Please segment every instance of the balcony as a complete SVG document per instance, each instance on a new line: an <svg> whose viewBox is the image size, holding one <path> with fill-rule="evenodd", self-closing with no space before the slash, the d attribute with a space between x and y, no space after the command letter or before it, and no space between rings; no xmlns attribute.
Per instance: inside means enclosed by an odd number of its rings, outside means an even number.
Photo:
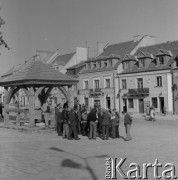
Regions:
<svg viewBox="0 0 178 180"><path fill-rule="evenodd" d="M90 89L89 93L90 97L96 97L104 95L103 94L102 90L100 89L102 88L99 88L95 89Z"/></svg>
<svg viewBox="0 0 178 180"><path fill-rule="evenodd" d="M90 93L100 93L101 92L101 88L96 88L98 89L90 89Z"/></svg>
<svg viewBox="0 0 178 180"><path fill-rule="evenodd" d="M148 96L149 94L149 88L137 88L135 89L128 89L128 91L127 96L131 97L144 96Z"/></svg>
<svg viewBox="0 0 178 180"><path fill-rule="evenodd" d="M78 90L78 95L85 95L90 93L90 90L88 89L81 89L83 90Z"/></svg>

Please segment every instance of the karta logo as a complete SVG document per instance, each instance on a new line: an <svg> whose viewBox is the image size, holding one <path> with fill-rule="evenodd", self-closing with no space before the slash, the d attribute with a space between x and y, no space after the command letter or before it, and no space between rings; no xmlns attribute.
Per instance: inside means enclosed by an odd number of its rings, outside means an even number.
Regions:
<svg viewBox="0 0 178 180"><path fill-rule="evenodd" d="M151 168L153 169L153 177L156 179L177 179L177 177L175 174L175 165L174 167L173 163L167 163L163 166L162 164L158 162L158 159L156 159L154 163L144 163L141 165L140 165L136 163L130 163L129 168L131 168L127 171L123 171L122 167L126 160L126 158L120 158L119 162L117 159L118 158L106 158L105 161L106 170L105 175L105 179L117 179L121 177L123 179L150 179L148 176L148 169ZM162 170L160 175L158 174L159 170ZM164 171L163 169L160 169L164 167ZM142 173L141 170L141 166L142 168Z"/></svg>

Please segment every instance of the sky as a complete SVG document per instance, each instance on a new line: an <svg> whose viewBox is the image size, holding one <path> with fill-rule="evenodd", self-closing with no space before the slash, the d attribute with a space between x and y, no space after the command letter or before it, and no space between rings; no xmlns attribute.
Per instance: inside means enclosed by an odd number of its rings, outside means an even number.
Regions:
<svg viewBox="0 0 178 180"><path fill-rule="evenodd" d="M6 23L1 29L5 39L11 49L9 51L1 47L0 52L0 74L4 73L14 66L22 63L27 60L35 54L36 50L43 50L55 52L58 48L62 55L63 54L74 52L76 47L86 47L86 41L90 51L90 57L96 54L96 42L103 42L112 44L132 40L134 35L151 35L156 37L156 42L158 43L168 41L178 40L178 13L177 9L178 5L178 0L0 0L0 5L1 9L0 14Z"/></svg>

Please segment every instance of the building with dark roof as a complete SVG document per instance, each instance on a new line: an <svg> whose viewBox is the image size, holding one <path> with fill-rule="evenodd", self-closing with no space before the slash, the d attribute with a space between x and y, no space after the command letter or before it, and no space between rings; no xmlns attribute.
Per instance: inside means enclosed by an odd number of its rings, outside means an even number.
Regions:
<svg viewBox="0 0 178 180"><path fill-rule="evenodd" d="M49 63L53 65L56 69L63 73L66 73L67 72L67 68L68 68L77 64L87 59L87 48L80 47L76 47L76 51L71 53L63 54L58 55L57 57L52 59L52 60L47 61L47 63Z"/></svg>
<svg viewBox="0 0 178 180"><path fill-rule="evenodd" d="M141 47L134 53L134 56L125 56L122 62L123 70L118 76L121 87L119 95L122 109L126 108L130 112L135 112L144 113L148 106L154 106L156 113L165 113L165 108L168 113L178 112L178 103L176 100L176 96L178 99L178 94L176 88L178 83L177 78L175 78L175 73L177 73L177 69L178 65L177 61L178 49L178 41L172 41L153 45L149 46ZM176 89L173 91L173 87Z"/></svg>
<svg viewBox="0 0 178 180"><path fill-rule="evenodd" d="M119 90L118 79L114 78L122 71L122 60L125 56L127 54L131 56L134 55L137 50L141 47L149 45L155 44L155 38L147 35L140 38L135 38L131 41L125 42L103 46L103 49L99 48L100 54L94 58L88 59L82 69L79 73L79 93L78 97L80 101L80 103L89 106L93 107L95 103L99 104L104 108L114 109L112 108L120 109L119 104L119 99L117 96Z"/></svg>

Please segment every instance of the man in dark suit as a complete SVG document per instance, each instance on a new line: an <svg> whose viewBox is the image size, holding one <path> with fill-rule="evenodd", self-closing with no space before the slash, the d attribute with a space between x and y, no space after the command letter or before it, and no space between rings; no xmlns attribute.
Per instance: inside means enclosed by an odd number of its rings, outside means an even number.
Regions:
<svg viewBox="0 0 178 180"><path fill-rule="evenodd" d="M63 122L62 117L62 107L60 103L59 103L55 109L55 113L56 123L56 128L58 135L58 136L62 135L62 132L63 129L62 124L63 124L62 120Z"/></svg>
<svg viewBox="0 0 178 180"><path fill-rule="evenodd" d="M77 128L78 126L78 120L79 122L77 113L78 109L78 106L76 105L75 104L73 110L70 111L69 116L69 121L68 119L69 127L69 132L68 139L71 140L72 138L72 132L74 136L75 141L76 140L78 140L81 138L78 138Z"/></svg>
<svg viewBox="0 0 178 180"><path fill-rule="evenodd" d="M111 124L111 117L108 112L108 111L103 109L103 115L102 126L103 140L106 140L104 139L108 140L109 136L109 127Z"/></svg>
<svg viewBox="0 0 178 180"><path fill-rule="evenodd" d="M97 127L98 117L98 113L97 106L95 106L93 110L92 108L92 110L89 114L88 118L90 126L90 132L89 139L91 140L92 139L96 140Z"/></svg>
<svg viewBox="0 0 178 180"><path fill-rule="evenodd" d="M2 118L4 118L3 113L3 106L1 102L0 105L0 114Z"/></svg>

